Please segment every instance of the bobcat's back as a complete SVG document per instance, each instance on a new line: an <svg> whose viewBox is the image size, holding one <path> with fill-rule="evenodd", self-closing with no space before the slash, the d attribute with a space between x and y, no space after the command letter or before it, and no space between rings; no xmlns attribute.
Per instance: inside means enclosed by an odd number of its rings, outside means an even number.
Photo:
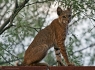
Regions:
<svg viewBox="0 0 95 70"><path fill-rule="evenodd" d="M54 37L54 32L52 30L51 25L50 25L45 28L39 31L38 33L35 37L33 41L28 48L28 49L32 50L30 49L34 47L39 47L39 45L43 44L47 44L49 48L53 45L54 39L55 35Z"/></svg>

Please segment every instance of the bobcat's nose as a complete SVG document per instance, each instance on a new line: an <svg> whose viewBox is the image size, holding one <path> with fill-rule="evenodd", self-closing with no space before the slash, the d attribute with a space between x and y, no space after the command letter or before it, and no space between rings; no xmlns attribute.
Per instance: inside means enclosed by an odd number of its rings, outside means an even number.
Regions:
<svg viewBox="0 0 95 70"><path fill-rule="evenodd" d="M70 21L71 20L68 20L68 24Z"/></svg>
<svg viewBox="0 0 95 70"><path fill-rule="evenodd" d="M67 22L63 20L63 23L65 23Z"/></svg>
<svg viewBox="0 0 95 70"><path fill-rule="evenodd" d="M69 18L68 22L69 24L71 20Z"/></svg>
<svg viewBox="0 0 95 70"><path fill-rule="evenodd" d="M69 18L68 23L72 22L71 21L71 18Z"/></svg>

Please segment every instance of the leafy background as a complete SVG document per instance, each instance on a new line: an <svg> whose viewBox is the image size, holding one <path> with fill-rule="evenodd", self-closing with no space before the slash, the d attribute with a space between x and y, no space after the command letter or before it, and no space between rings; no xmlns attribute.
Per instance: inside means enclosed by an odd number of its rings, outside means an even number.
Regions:
<svg viewBox="0 0 95 70"><path fill-rule="evenodd" d="M14 65L15 63L15 61L21 61L22 63L23 59L24 53L27 48L34 38L38 31L47 26L53 19L57 18L56 9L59 6L64 9L66 9L66 7L71 6L72 8L72 20L70 24L69 23L69 28L67 38L65 43L66 45L67 53L68 51L69 60L77 66L91 66L95 65L95 28L94 29L95 25L95 0L29 0L28 3L26 3L25 7L18 13L12 23L15 26L13 26L6 30L1 34L0 35L0 65L5 66L5 65L10 66ZM0 26L9 18L12 13L14 9L14 5L16 0L0 0ZM56 65L56 59L54 54L53 47L50 51L49 49L47 56L43 59L43 62L45 62L52 66ZM18 4L20 5L24 0L18 0ZM65 63L63 59L64 65Z"/></svg>

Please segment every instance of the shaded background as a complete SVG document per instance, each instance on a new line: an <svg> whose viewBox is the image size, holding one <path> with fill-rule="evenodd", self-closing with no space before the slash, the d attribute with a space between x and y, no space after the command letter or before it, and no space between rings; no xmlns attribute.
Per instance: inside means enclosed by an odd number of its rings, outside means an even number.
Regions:
<svg viewBox="0 0 95 70"><path fill-rule="evenodd" d="M95 65L95 27L95 0L13 0L0 0L0 65L6 66L4 65L10 66L14 65L16 61L18 61L22 62L23 60L24 53L27 48L32 41L35 36L38 32L40 30L50 24L51 21L52 23L52 20L58 17L56 13L56 8L59 6L64 9L69 6L72 6L72 20L70 24L69 23L69 28L67 38L65 43L69 58L69 60L75 64L77 66L83 65L84 66L90 66ZM47 56L43 59L43 62L47 62L48 64L53 66L56 65L55 53L53 52L53 48L48 52ZM64 58L63 61L64 63Z"/></svg>

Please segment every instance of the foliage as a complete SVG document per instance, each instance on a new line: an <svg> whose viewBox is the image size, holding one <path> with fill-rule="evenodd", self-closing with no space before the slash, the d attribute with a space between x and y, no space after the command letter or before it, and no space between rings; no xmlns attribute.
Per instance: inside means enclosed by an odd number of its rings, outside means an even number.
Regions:
<svg viewBox="0 0 95 70"><path fill-rule="evenodd" d="M92 44L94 43L95 39L95 31L94 27L95 25L93 24L95 21L95 1L93 0L57 0L59 1L53 0L29 0L29 1L22 10L18 13L13 21L13 26L3 32L0 36L0 65L13 65L15 61L21 60L21 61L23 60L23 56L26 49L31 42L34 37L37 33L37 31L39 31L43 27L48 24L48 22L47 20L51 21L53 20L49 19L52 14L50 14L55 12L51 9L53 8L55 10L58 5L65 9L67 8L65 7L71 6L72 10L72 16L73 14L72 21L69 26L69 35L67 35L66 44L66 46L69 58L71 62L75 62L73 63L78 66L81 65L94 65L94 63L95 57L94 59L95 53L94 51L95 49ZM15 0L0 0L0 28L2 25L9 17L12 13L14 9ZM49 64L52 65L56 65L55 57L53 55L55 54L51 54L54 52L52 51L50 51L47 56L44 60L45 61ZM18 4L22 3L25 0L18 0ZM85 47L89 47L85 49L81 51L78 50L85 48ZM5 28L7 27L6 25ZM88 63L87 61L88 59ZM90 51L91 50L93 51ZM63 61L64 63L64 60ZM85 63L87 64L84 64Z"/></svg>

